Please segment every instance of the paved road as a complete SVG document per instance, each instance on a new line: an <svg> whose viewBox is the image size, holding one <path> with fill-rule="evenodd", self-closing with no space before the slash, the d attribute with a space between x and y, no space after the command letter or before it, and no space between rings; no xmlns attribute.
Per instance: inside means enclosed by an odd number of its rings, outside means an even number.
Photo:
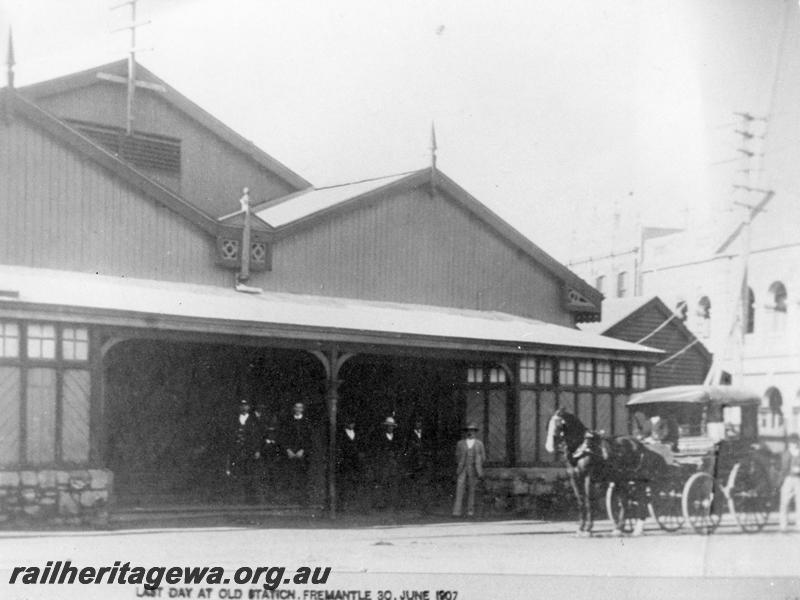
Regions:
<svg viewBox="0 0 800 600"><path fill-rule="evenodd" d="M582 597L581 590L594 597L682 597L800 598L800 534L779 534L773 525L760 534L746 535L727 522L712 536L701 536L685 531L670 535L650 527L642 538L614 538L608 522L598 522L594 538L575 538L572 524L518 520L493 522L449 522L418 525L338 528L198 528L93 532L0 532L0 598L141 598L141 586L50 586L7 584L14 565L45 565L47 560L69 560L80 566L112 565L115 560L148 567L166 565L220 565L230 574L241 566L287 566L292 572L298 565L332 566L332 574L324 589L391 590L394 600L405 590L434 592L442 587L459 591L459 598L486 597ZM233 585L230 592L215 589L212 598L236 597ZM244 598L253 586L243 586ZM298 597L315 599L298 590Z"/></svg>

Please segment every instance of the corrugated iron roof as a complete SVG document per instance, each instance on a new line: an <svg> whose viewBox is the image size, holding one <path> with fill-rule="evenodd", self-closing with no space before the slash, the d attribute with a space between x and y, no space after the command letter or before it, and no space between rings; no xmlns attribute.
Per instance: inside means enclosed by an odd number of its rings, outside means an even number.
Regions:
<svg viewBox="0 0 800 600"><path fill-rule="evenodd" d="M275 292L248 294L238 292L231 288L11 266L0 266L0 289L18 292L18 297L0 300L0 315L8 308L24 304L104 311L121 311L138 315L221 321L232 323L297 327L309 330L383 334L397 342L406 338L461 340L478 340L515 348L529 348L533 345L592 350L636 353L644 358L653 357L662 351L627 342L505 313L423 305Z"/></svg>
<svg viewBox="0 0 800 600"><path fill-rule="evenodd" d="M726 406L758 406L761 402L761 395L752 390L724 385L685 385L653 389L632 395L626 406L637 406L649 404L671 403Z"/></svg>
<svg viewBox="0 0 800 600"><path fill-rule="evenodd" d="M600 321L579 324L579 328L584 331L601 334L607 331L646 304L653 300L654 296L635 296L637 297L604 299L602 305L602 317Z"/></svg>
<svg viewBox="0 0 800 600"><path fill-rule="evenodd" d="M388 176L329 187L304 190L291 195L271 202L254 210L255 214L261 219L273 227L277 228L354 199L405 178L409 173Z"/></svg>

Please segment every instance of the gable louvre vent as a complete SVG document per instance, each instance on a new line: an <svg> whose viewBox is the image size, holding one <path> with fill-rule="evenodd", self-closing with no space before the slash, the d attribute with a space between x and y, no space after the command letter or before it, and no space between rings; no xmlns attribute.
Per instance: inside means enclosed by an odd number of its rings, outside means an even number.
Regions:
<svg viewBox="0 0 800 600"><path fill-rule="evenodd" d="M125 129L77 120L66 119L69 124L96 143L120 158L140 168L153 169L173 173L180 173L181 167L181 143L179 139L160 135L135 132L130 136L126 135Z"/></svg>

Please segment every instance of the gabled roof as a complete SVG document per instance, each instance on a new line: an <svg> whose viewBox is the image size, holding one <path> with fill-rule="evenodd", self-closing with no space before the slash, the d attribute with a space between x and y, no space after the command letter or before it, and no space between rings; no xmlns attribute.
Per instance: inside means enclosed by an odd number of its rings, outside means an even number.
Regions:
<svg viewBox="0 0 800 600"><path fill-rule="evenodd" d="M438 169L432 174L430 167L420 170L334 186L301 191L254 207L254 214L273 228L278 236L289 234L298 228L312 225L342 211L349 210L384 197L389 193L431 184L454 202L471 213L505 240L520 250L564 283L572 287L598 307L602 299L602 294L539 247ZM235 224L240 217L239 212L227 217L223 222Z"/></svg>
<svg viewBox="0 0 800 600"><path fill-rule="evenodd" d="M622 356L641 361L657 360L663 351L628 342L505 313L393 302L375 301L278 292L240 293L232 288L13 266L0 265L0 279L3 291L12 293L5 299L0 299L0 314L22 308L52 315L53 311L71 322L99 322L152 329L187 330L208 332L279 338L455 349L476 351L489 350L517 354L534 351L555 351Z"/></svg>
<svg viewBox="0 0 800 600"><path fill-rule="evenodd" d="M580 329L586 331L603 334L638 311L646 305L656 300L656 296L637 296L626 298L613 298L604 300L602 306L602 317L600 321L588 323L582 323L578 325Z"/></svg>
<svg viewBox="0 0 800 600"><path fill-rule="evenodd" d="M608 299L603 302L602 315L601 321L592 323L579 324L579 328L584 331L610 337L614 337L627 321L650 310L657 312L664 320L661 324L666 324L678 330L687 341L697 340L695 335L679 318L672 318L675 313L657 296L641 296L626 298ZM702 343L696 343L695 348L710 360L712 355ZM647 338L639 343L647 343L654 331Z"/></svg>
<svg viewBox="0 0 800 600"><path fill-rule="evenodd" d="M108 169L146 195L176 212L208 233L215 235L219 229L219 222L176 193L152 179L105 149L67 124L18 94L13 90L5 88L0 91L4 103L8 103L10 113L21 116L39 127L69 147L91 159L99 165Z"/></svg>
<svg viewBox="0 0 800 600"><path fill-rule="evenodd" d="M307 180L267 154L250 141L240 135L156 76L144 67L137 63L136 70L137 79L161 86L165 91L159 94L165 101L253 160L262 167L278 176L295 189L303 189L311 186ZM123 60L95 67L80 72L21 87L17 90L26 97L35 100L96 84L102 81L98 74L109 74L124 77L127 73L127 61Z"/></svg>
<svg viewBox="0 0 800 600"><path fill-rule="evenodd" d="M346 184L303 190L291 195L276 199L257 207L254 212L259 218L274 228L285 226L325 210L330 209L390 185L403 179L409 172L397 175L388 176Z"/></svg>

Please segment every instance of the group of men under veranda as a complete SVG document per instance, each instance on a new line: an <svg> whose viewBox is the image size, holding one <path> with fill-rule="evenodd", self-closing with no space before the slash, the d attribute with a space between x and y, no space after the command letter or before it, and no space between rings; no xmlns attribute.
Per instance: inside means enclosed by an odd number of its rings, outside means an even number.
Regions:
<svg viewBox="0 0 800 600"><path fill-rule="evenodd" d="M412 428L402 436L394 416L387 416L376 432L364 435L352 417L345 417L337 434L337 455L336 459L339 509L343 510L396 509L402 507L426 511L430 508L429 493L433 477L431 440L421 418L414 419ZM277 492L285 490L295 503L306 504L308 496L308 475L312 446L312 430L302 402L293 404L291 416L280 424L275 418L252 408L248 401L242 400L225 473L240 485L246 503L277 501ZM463 430L464 435L455 448L456 487L452 516L461 517L465 498L467 516L474 516L477 485L483 479L486 454L483 443L476 436L478 426L469 423ZM795 528L800 532L800 437L792 433L782 459L780 477L780 529L788 530L788 510L791 499L795 501ZM655 417L649 420L637 412L632 419L633 435L668 453L677 449L678 437L677 423Z"/></svg>
<svg viewBox="0 0 800 600"><path fill-rule="evenodd" d="M416 417L408 431L401 432L394 417L389 415L372 431L365 434L352 417L344 416L336 438L337 505L340 510L355 511L393 509L430 510L434 474L432 441L422 419ZM312 427L305 413L305 404L296 402L288 418L279 420L242 399L239 408L238 423L234 426L226 473L248 504L288 501L302 505L306 504L309 496L309 467L313 450ZM486 455L483 443L475 437L477 427L471 424L464 428L465 436L456 446L455 468L457 479L453 516L461 516L463 503L466 495L468 517L474 515L476 490L481 479Z"/></svg>

